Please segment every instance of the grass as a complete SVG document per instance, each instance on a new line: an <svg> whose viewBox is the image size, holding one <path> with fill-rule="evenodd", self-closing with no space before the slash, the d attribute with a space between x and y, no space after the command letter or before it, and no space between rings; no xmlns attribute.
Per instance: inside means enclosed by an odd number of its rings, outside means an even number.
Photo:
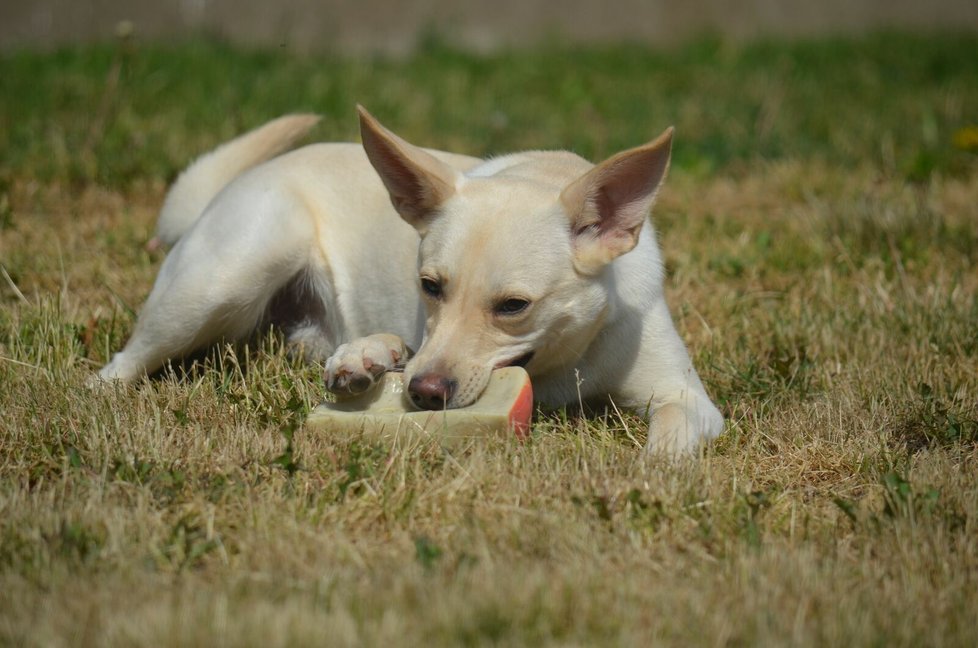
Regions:
<svg viewBox="0 0 978 648"><path fill-rule="evenodd" d="M978 39L881 35L858 40L731 46L707 40L669 53L629 46L579 51L553 44L529 53L475 57L432 43L408 61L360 60L242 51L205 41L170 48L129 43L0 57L0 643L22 645L785 645L975 645L978 580L978 161L971 147L978 103ZM274 335L243 349L216 349L190 373L93 394L82 383L125 339L162 258L143 251L167 183L190 158L243 129L290 110L323 112L318 139L352 139L357 100L418 143L480 154L534 147L568 147L597 158L678 125L676 162L654 216L667 260L670 304L708 388L729 418L727 433L698 460L673 465L641 458L644 425L631 417L539 416L529 443L493 438L448 453L430 441L395 446L305 433L300 421L323 392L318 370L291 362Z"/></svg>

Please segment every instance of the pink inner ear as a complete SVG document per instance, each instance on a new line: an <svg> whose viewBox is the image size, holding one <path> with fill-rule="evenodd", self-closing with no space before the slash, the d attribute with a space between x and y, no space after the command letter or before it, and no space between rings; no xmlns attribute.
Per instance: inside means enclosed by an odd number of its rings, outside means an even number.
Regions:
<svg viewBox="0 0 978 648"><path fill-rule="evenodd" d="M638 243L638 235L647 218L659 186L668 167L670 152L671 134L670 130L651 143L619 154L600 164L566 188L561 197L572 218L576 252L575 263L583 272L593 272L613 259L631 250Z"/></svg>
<svg viewBox="0 0 978 648"><path fill-rule="evenodd" d="M387 189L393 205L403 218L420 230L425 226L425 220L439 204L449 197L453 190L452 169L426 153L404 141L385 129L363 111L361 125L364 148L370 160Z"/></svg>
<svg viewBox="0 0 978 648"><path fill-rule="evenodd" d="M634 230L642 225L648 215L658 182L650 179L649 175L654 178L658 175L638 173L634 165L629 165L633 168L621 169L622 173L614 173L604 178L604 182L593 188L587 200L588 205L585 209L594 211L589 222L582 224L576 234L582 234L590 230L602 238L613 237L624 235L630 237L634 235Z"/></svg>
<svg viewBox="0 0 978 648"><path fill-rule="evenodd" d="M400 213L418 218L424 215L422 207L428 200L427 192L415 173L396 156L385 155L382 164L381 176L387 186L395 207Z"/></svg>
<svg viewBox="0 0 978 648"><path fill-rule="evenodd" d="M604 234L621 226L623 219L622 210L620 206L620 202L614 195L613 187L603 186L597 190L595 198L595 204L599 215L598 228Z"/></svg>
<svg viewBox="0 0 978 648"><path fill-rule="evenodd" d="M668 149L663 153L659 147L647 150L642 150L621 160L604 174L598 196L598 204L602 221L609 219L611 226L630 230L644 222L658 187L664 175L668 162Z"/></svg>

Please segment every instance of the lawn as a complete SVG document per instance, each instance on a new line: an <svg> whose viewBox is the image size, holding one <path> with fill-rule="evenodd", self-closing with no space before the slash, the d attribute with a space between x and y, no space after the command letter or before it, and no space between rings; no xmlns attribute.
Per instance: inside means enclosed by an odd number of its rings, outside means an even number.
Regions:
<svg viewBox="0 0 978 648"><path fill-rule="evenodd" d="M632 46L578 50L554 43L529 52L474 56L431 42L407 60L360 59L240 50L205 40L164 47L131 42L0 57L0 643L7 645L799 645L975 645L978 641L978 115L978 37L881 35L861 39L734 46L707 39L670 52ZM674 463L642 457L645 426L631 416L538 413L528 442L493 437L446 451L433 441L390 444L303 430L302 418L324 393L319 370L291 360L274 334L241 348L217 348L184 371L93 393L83 383L127 337L163 257L144 249L167 184L191 158L246 129L291 110L322 113L314 139L355 140L357 101L415 143L483 156L530 148L569 148L595 160L677 126L674 164L653 216L668 265L667 299L707 387L728 419L726 433L697 459Z"/></svg>

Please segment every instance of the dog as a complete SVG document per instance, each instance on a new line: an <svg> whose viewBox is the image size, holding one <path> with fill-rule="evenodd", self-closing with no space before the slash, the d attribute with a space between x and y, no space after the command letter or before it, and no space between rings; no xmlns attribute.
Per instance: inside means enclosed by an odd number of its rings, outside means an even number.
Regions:
<svg viewBox="0 0 978 648"><path fill-rule="evenodd" d="M362 144L316 143L278 156L316 123L313 115L288 115L231 141L195 162L175 182L165 201L154 242L172 245L126 346L97 374L100 380L132 381L163 366L166 362L222 340L243 340L261 326L274 324L284 330L290 346L314 361L324 361L326 389L336 393L358 393L372 388L384 372L403 367L409 398L420 409L462 408L478 399L494 368L519 364L531 375L536 400L551 407L603 399L640 414L650 423L646 451L685 454L723 431L723 417L711 401L674 326L663 293L664 266L648 214L669 166L673 130L595 165L568 151L527 151L486 160L417 147L387 129L359 106Z"/></svg>

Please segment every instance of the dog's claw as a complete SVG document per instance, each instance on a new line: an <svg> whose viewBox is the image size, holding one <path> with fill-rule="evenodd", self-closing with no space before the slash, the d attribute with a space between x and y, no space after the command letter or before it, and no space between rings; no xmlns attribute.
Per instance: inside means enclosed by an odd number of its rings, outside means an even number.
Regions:
<svg viewBox="0 0 978 648"><path fill-rule="evenodd" d="M358 339L340 346L327 361L325 369L325 382L327 390L335 394L344 395L353 395L362 393L372 388L383 374L397 367L407 353L403 340L394 335L380 334Z"/></svg>

